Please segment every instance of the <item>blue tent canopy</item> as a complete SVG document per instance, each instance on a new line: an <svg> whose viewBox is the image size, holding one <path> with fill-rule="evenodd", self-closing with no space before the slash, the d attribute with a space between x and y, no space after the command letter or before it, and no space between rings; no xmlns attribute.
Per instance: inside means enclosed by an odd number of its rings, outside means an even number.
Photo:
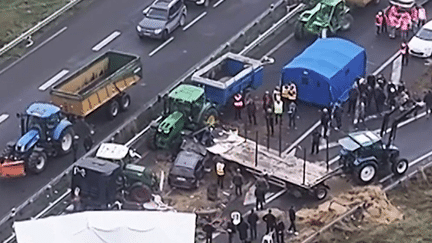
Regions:
<svg viewBox="0 0 432 243"><path fill-rule="evenodd" d="M328 38L317 40L283 68L281 81L283 85L292 81L296 84L298 92L298 99L307 102L323 106L327 106L336 101L345 101L348 97L348 92L354 82L356 77L361 77L365 75L366 59L366 54L364 48L344 39L336 38Z"/></svg>

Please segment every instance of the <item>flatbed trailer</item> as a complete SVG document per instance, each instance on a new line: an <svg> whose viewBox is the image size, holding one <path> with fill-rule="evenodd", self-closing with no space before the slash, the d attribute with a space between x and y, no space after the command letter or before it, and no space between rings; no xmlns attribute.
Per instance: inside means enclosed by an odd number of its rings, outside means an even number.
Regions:
<svg viewBox="0 0 432 243"><path fill-rule="evenodd" d="M124 53L116 51L108 51L63 80L51 88L50 94L52 103L60 107L64 113L77 117L85 117L100 107L106 105L108 106L108 114L110 118L115 118L120 110L126 110L130 104L130 96L124 92L130 87L134 85L141 80L142 73L140 57L136 55Z"/></svg>
<svg viewBox="0 0 432 243"><path fill-rule="evenodd" d="M325 198L329 188L325 183L326 180L342 172L339 167L333 170L327 171L327 167L325 162L308 162L302 159L298 158L291 154L286 157L282 158L264 146L257 144L253 141L240 136L234 132L221 131L214 140L215 144L207 148L210 153L220 156L226 160L239 164L253 174L258 176L266 174L271 184L285 188L296 187L302 189L310 194L314 195L317 199L321 200Z"/></svg>

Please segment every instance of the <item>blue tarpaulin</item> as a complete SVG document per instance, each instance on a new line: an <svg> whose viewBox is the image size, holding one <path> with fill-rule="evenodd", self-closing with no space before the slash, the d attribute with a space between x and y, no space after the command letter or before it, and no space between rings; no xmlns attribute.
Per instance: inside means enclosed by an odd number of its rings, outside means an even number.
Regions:
<svg viewBox="0 0 432 243"><path fill-rule="evenodd" d="M348 99L348 92L354 82L356 77L362 77L365 75L366 61L366 54L363 48L349 41L339 38L326 38L324 39L318 39L290 62L282 68L282 75L281 79L282 85L292 82L297 86L298 99L305 102L323 106L328 106L332 103L337 101L342 102Z"/></svg>

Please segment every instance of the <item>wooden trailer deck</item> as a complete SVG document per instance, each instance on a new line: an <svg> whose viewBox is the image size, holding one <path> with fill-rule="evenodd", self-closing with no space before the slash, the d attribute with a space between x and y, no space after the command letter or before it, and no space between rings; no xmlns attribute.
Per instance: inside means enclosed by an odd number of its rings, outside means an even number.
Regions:
<svg viewBox="0 0 432 243"><path fill-rule="evenodd" d="M268 174L270 176L292 184L306 188L311 188L317 185L327 178L328 178L331 172L327 172L325 162L310 162L306 161L306 167L305 182L303 183L304 160L296 157L292 153L286 157L280 158L275 150L269 150L264 146L258 144L258 163L255 167L255 151L256 145L254 141L250 140L245 141L245 139L234 132L223 131L220 137L214 139L215 145L207 148L209 152L219 155L225 159L239 164L253 170Z"/></svg>

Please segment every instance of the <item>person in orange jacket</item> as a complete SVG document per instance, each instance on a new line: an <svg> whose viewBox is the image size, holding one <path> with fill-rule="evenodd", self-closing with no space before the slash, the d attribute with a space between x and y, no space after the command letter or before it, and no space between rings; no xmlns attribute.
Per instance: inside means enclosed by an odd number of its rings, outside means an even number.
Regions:
<svg viewBox="0 0 432 243"><path fill-rule="evenodd" d="M408 32L410 28L411 24L411 17L409 13L407 12L405 12L401 14L400 23L401 37L404 42L407 40Z"/></svg>

